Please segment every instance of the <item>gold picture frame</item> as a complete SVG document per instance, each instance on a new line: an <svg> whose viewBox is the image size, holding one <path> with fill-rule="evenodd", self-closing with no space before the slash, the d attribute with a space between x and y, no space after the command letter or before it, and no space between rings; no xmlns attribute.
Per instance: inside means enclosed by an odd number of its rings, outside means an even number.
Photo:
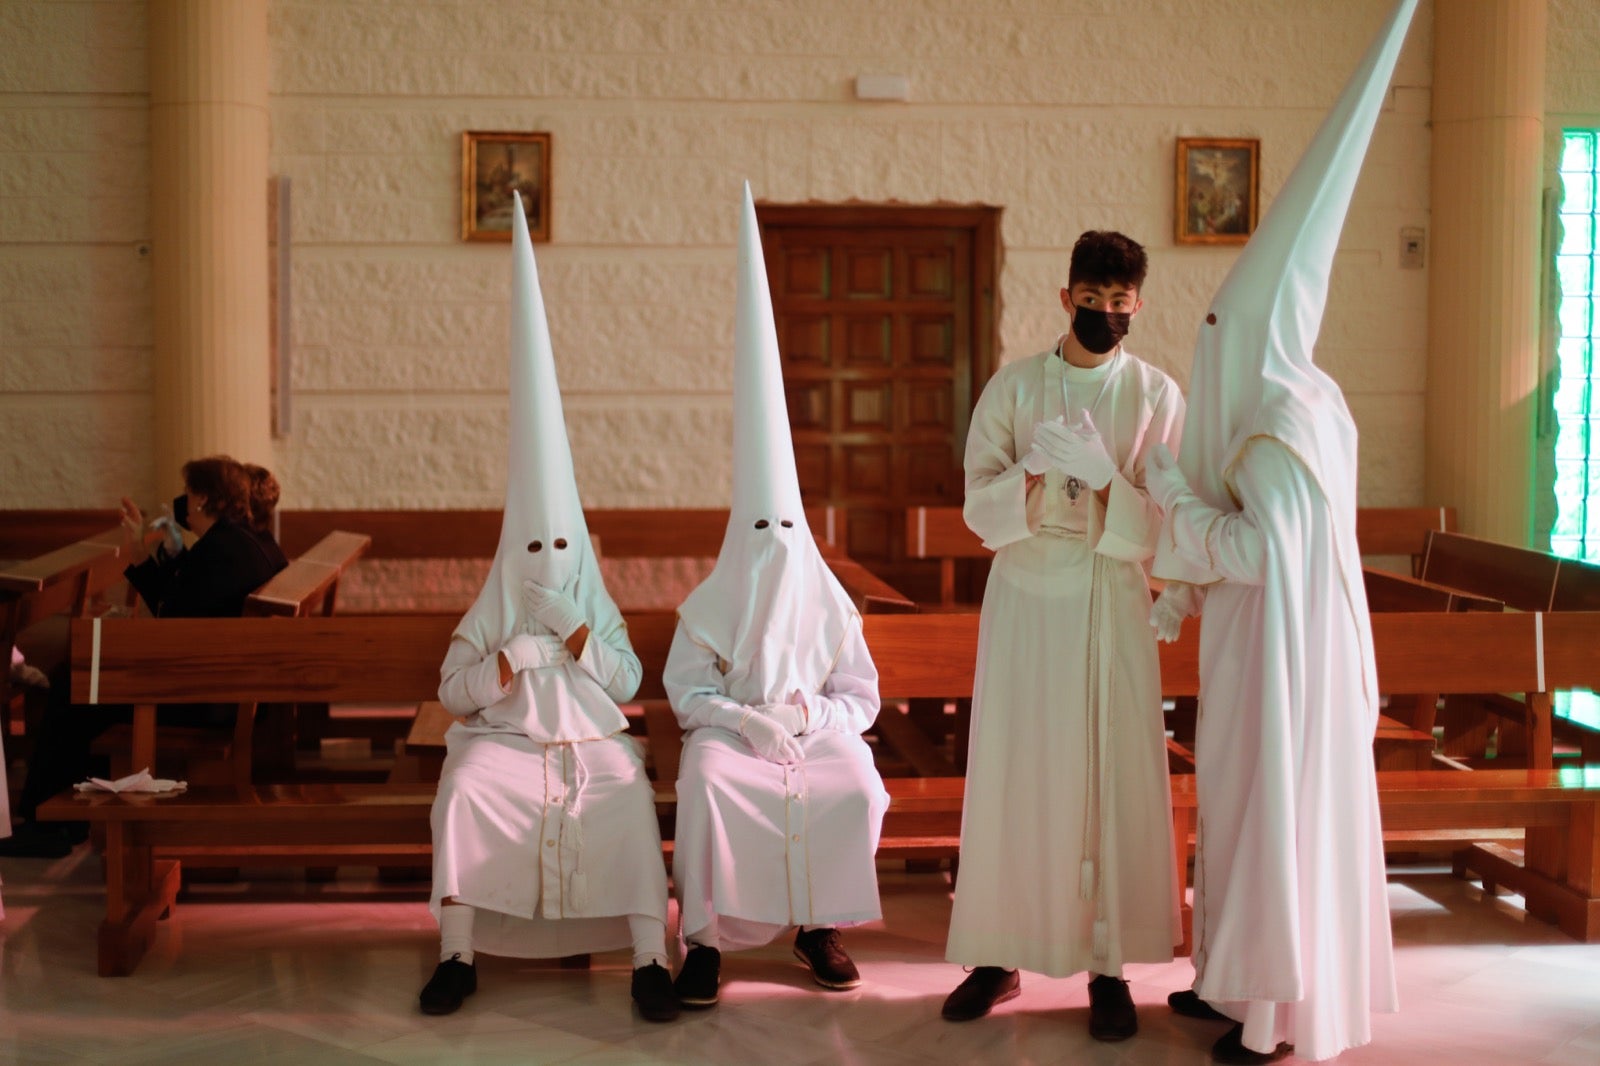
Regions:
<svg viewBox="0 0 1600 1066"><path fill-rule="evenodd" d="M1238 138L1179 138L1176 143L1176 182L1175 239L1178 244L1245 244L1257 226L1259 203L1259 140Z"/></svg>
<svg viewBox="0 0 1600 1066"><path fill-rule="evenodd" d="M551 240L551 133L543 132L473 131L462 133L462 213L461 240L477 242L511 241L513 191L521 192L531 240L538 242Z"/></svg>

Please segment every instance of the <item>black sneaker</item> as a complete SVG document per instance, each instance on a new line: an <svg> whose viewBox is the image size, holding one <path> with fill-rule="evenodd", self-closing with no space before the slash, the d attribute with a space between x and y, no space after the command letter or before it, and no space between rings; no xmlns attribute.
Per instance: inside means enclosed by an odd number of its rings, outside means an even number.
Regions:
<svg viewBox="0 0 1600 1066"><path fill-rule="evenodd" d="M714 1006L718 1001L720 966L720 953L718 949L701 945L690 945L673 987L679 1001L685 1009L705 1009Z"/></svg>
<svg viewBox="0 0 1600 1066"><path fill-rule="evenodd" d="M1233 1021L1230 1017L1218 1011L1201 998L1192 988L1170 993L1167 999L1170 1008L1176 1013L1182 1016L1197 1019L1217 1021Z"/></svg>
<svg viewBox="0 0 1600 1066"><path fill-rule="evenodd" d="M1138 1027L1136 1010L1125 980L1107 975L1094 975L1089 983L1090 1005L1089 1032L1094 1039L1109 1042L1125 1040L1136 1034Z"/></svg>
<svg viewBox="0 0 1600 1066"><path fill-rule="evenodd" d="M631 996L644 1020L655 1022L665 1022L674 1020L680 1015L681 1005L669 973L662 965L653 962L633 970Z"/></svg>
<svg viewBox="0 0 1600 1066"><path fill-rule="evenodd" d="M974 968L957 988L947 997L941 1012L944 1019L952 1021L968 1021L983 1017L995 1006L1020 996L1020 975L1018 971L992 966L980 966Z"/></svg>
<svg viewBox="0 0 1600 1066"><path fill-rule="evenodd" d="M1243 1024L1239 1023L1213 1044L1211 1057L1214 1062L1239 1066L1257 1066L1282 1060L1292 1053L1293 1047L1286 1043L1279 1043L1273 1052L1267 1053L1257 1052L1244 1046L1242 1042Z"/></svg>
<svg viewBox="0 0 1600 1066"><path fill-rule="evenodd" d="M810 968L816 984L831 990L847 990L857 988L862 982L857 968L843 948L838 929L827 927L808 931L798 930L794 946L794 954Z"/></svg>
<svg viewBox="0 0 1600 1066"><path fill-rule="evenodd" d="M460 954L456 953L448 960L441 961L418 997L423 1014L444 1015L452 1013L459 1009L465 997L474 993L477 986L475 964L460 962Z"/></svg>

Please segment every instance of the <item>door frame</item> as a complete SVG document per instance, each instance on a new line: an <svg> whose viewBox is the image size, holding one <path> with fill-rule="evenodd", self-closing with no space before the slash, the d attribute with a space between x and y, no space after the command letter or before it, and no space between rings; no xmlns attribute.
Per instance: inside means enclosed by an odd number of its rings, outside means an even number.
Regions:
<svg viewBox="0 0 1600 1066"><path fill-rule="evenodd" d="M982 205L971 206L875 204L777 204L756 202L757 223L764 237L768 228L905 229L963 229L972 233L972 262L971 352L972 382L971 399L974 407L985 385L997 368L999 305L996 281L1000 272L1001 248L999 237L1001 207ZM970 420L971 409L960 414L964 422Z"/></svg>

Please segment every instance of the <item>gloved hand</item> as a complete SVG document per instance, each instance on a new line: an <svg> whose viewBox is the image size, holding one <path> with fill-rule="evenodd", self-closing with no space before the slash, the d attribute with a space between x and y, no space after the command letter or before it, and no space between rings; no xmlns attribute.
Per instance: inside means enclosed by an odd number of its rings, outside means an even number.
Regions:
<svg viewBox="0 0 1600 1066"><path fill-rule="evenodd" d="M1042 475L1055 466L1054 458L1041 447L1040 438L1041 431L1050 432L1045 430L1046 425L1057 429L1065 428L1059 416L1058 418L1038 424L1034 431L1034 442L1030 450L1023 458L1021 462L1027 473L1036 476Z"/></svg>
<svg viewBox="0 0 1600 1066"><path fill-rule="evenodd" d="M149 528L160 531L162 538L160 548L166 558L175 558L185 547L181 529L169 514L163 514L151 520Z"/></svg>
<svg viewBox="0 0 1600 1066"><path fill-rule="evenodd" d="M1117 467L1086 410L1072 426L1056 428L1054 423L1046 423L1046 436L1057 466L1064 474L1076 478L1095 490L1105 489L1117 471Z"/></svg>
<svg viewBox="0 0 1600 1066"><path fill-rule="evenodd" d="M570 652L560 638L546 635L536 636L520 632L514 636L500 649L514 673L557 665L570 659Z"/></svg>
<svg viewBox="0 0 1600 1066"><path fill-rule="evenodd" d="M759 709L752 709L741 717L740 733L760 757L767 761L781 764L799 762L803 755L799 744L780 722L761 713Z"/></svg>
<svg viewBox="0 0 1600 1066"><path fill-rule="evenodd" d="M790 736L800 736L809 731L809 716L800 693L792 693L787 702L762 705L758 710L760 714L778 723Z"/></svg>
<svg viewBox="0 0 1600 1066"><path fill-rule="evenodd" d="M1179 637L1183 619L1198 613L1198 595L1194 586L1183 582L1169 582L1153 605L1149 620L1155 629L1158 640L1167 643L1175 642Z"/></svg>
<svg viewBox="0 0 1600 1066"><path fill-rule="evenodd" d="M1166 512L1170 512L1177 499L1192 491L1170 450L1164 442L1158 442L1147 452L1145 462L1145 488L1153 500Z"/></svg>
<svg viewBox="0 0 1600 1066"><path fill-rule="evenodd" d="M523 582L524 603L530 615L564 640L581 627L587 624L587 619L572 599L563 591L542 586L529 579Z"/></svg>

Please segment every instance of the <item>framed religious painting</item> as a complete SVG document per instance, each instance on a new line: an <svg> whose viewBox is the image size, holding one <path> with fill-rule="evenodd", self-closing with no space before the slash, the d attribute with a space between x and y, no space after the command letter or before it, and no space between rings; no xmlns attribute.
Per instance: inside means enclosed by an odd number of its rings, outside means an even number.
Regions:
<svg viewBox="0 0 1600 1066"><path fill-rule="evenodd" d="M510 241L515 192L520 192L530 236L536 242L551 240L551 134L547 132L513 132L467 131L462 134L462 239L466 241Z"/></svg>
<svg viewBox="0 0 1600 1066"><path fill-rule="evenodd" d="M1258 222L1259 139L1178 138L1176 146L1176 202L1175 239L1178 244L1245 244Z"/></svg>

